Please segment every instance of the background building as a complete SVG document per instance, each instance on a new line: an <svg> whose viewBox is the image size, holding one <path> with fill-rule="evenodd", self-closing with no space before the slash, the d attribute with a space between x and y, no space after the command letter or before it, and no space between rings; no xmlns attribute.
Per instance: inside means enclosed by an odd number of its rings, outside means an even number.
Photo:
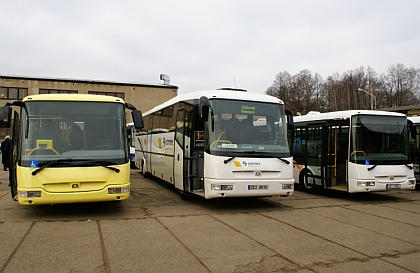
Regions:
<svg viewBox="0 0 420 273"><path fill-rule="evenodd" d="M176 96L178 92L178 87L170 85L168 76L163 73L160 77L164 84L124 83L126 82L114 82L91 80L70 79L50 78L46 78L19 76L0 75L0 106L4 105L7 101L21 99L29 95L55 93L64 93L104 95L115 96L121 98L126 102L130 103L143 112L145 112L162 103ZM7 134L11 134L11 129L2 129L0 131L0 140ZM131 122L131 115L127 115L127 122Z"/></svg>

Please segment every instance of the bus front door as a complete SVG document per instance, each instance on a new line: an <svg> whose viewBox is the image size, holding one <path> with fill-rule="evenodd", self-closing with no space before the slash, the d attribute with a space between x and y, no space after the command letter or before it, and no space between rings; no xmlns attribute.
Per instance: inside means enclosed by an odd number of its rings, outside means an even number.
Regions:
<svg viewBox="0 0 420 273"><path fill-rule="evenodd" d="M347 184L348 144L349 139L348 137L349 131L349 127L347 123L335 122L334 120L334 124L330 124L327 126L328 130L328 144L326 152L327 155L326 160L327 160L325 180L326 188L330 188L338 190L342 190L347 191Z"/></svg>
<svg viewBox="0 0 420 273"><path fill-rule="evenodd" d="M9 181L11 193L12 198L16 201L17 201L17 180L16 171L19 152L19 150L18 152L19 147L18 143L20 138L19 135L19 124L20 126L19 114L15 111L14 110L13 124L13 128L11 144L9 166Z"/></svg>
<svg viewBox="0 0 420 273"><path fill-rule="evenodd" d="M191 166L191 160L190 153L192 136L191 123L192 106L188 105L184 105L184 107L180 107L177 111L175 131L174 163L174 184L177 189L180 189L181 197L187 198L188 193L192 191L191 186L190 180Z"/></svg>
<svg viewBox="0 0 420 273"><path fill-rule="evenodd" d="M305 165L304 172L300 179L300 183L304 190L310 192L316 191L316 188L325 188L329 180L327 169L327 130L326 123L312 123L306 125L306 144L305 142L306 148Z"/></svg>

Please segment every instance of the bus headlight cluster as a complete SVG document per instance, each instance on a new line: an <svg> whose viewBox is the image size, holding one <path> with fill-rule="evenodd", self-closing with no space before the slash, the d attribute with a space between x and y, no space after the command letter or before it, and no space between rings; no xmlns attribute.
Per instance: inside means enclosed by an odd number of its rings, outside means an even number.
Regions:
<svg viewBox="0 0 420 273"><path fill-rule="evenodd" d="M233 185L221 185L211 184L211 190L218 190L216 191L225 190L233 190Z"/></svg>
<svg viewBox="0 0 420 273"><path fill-rule="evenodd" d="M357 186L366 187L371 187L375 186L375 182L373 181L357 181Z"/></svg>
<svg viewBox="0 0 420 273"><path fill-rule="evenodd" d="M414 179L409 179L408 182L409 185L414 185L416 182L416 180Z"/></svg>
<svg viewBox="0 0 420 273"><path fill-rule="evenodd" d="M30 198L41 197L41 191L29 191L27 192L21 191L18 192L18 197L23 198Z"/></svg>
<svg viewBox="0 0 420 273"><path fill-rule="evenodd" d="M285 190L289 190L293 189L293 185L291 184L282 184L282 189Z"/></svg>
<svg viewBox="0 0 420 273"><path fill-rule="evenodd" d="M108 194L115 194L128 193L129 191L129 187L120 187L118 188L108 188Z"/></svg>

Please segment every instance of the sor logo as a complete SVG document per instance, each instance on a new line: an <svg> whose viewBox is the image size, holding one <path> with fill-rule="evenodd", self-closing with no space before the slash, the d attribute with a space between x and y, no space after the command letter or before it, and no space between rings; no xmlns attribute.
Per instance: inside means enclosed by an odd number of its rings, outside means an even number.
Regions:
<svg viewBox="0 0 420 273"><path fill-rule="evenodd" d="M245 166L247 166L247 162L245 161L244 161L241 163Z"/></svg>

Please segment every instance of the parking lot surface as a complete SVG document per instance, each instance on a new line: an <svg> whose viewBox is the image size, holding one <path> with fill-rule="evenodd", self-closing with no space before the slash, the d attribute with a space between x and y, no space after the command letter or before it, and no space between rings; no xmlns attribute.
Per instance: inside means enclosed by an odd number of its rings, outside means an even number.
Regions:
<svg viewBox="0 0 420 273"><path fill-rule="evenodd" d="M329 192L313 195L298 191L287 197L215 199L207 200L198 197L187 201L182 199L172 186L159 180L143 178L138 170L132 169L131 174L131 197L124 202L105 203L71 204L33 207L21 206L10 198L7 172L0 172L0 272L217 272L420 272L420 191L390 191L379 193L349 194L338 192Z"/></svg>

